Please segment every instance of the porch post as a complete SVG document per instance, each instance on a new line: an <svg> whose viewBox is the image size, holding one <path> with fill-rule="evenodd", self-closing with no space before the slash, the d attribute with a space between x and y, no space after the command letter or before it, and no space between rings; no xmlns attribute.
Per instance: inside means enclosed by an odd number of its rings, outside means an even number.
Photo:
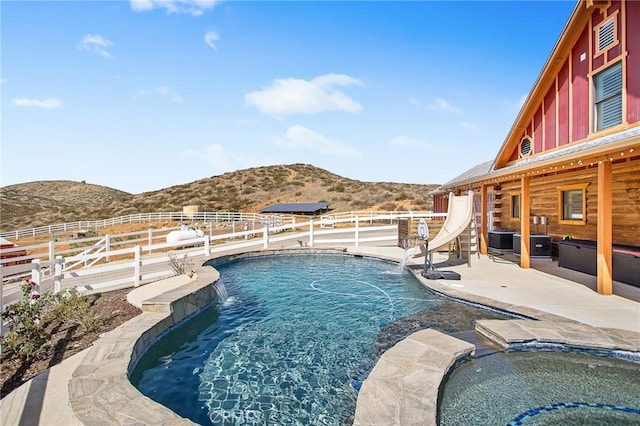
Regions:
<svg viewBox="0 0 640 426"><path fill-rule="evenodd" d="M488 249L487 247L488 235L487 219L488 211L487 185L483 184L481 187L481 225L480 232L478 236L479 240L480 253L486 256Z"/></svg>
<svg viewBox="0 0 640 426"><path fill-rule="evenodd" d="M527 176L522 176L521 179L520 216L521 232L521 253L520 266L523 268L530 268L530 222L529 218L530 214L530 201L529 184L530 178Z"/></svg>
<svg viewBox="0 0 640 426"><path fill-rule="evenodd" d="M597 220L597 293L605 295L612 295L612 186L612 166L611 162L606 160L599 163L598 170Z"/></svg>

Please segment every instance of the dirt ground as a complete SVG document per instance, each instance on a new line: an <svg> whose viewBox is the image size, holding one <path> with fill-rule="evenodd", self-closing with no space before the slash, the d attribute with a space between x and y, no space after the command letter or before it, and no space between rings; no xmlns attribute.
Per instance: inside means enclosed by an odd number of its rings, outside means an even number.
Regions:
<svg viewBox="0 0 640 426"><path fill-rule="evenodd" d="M128 303L126 296L130 289L125 289L92 296L91 309L92 313L103 319L101 326L97 331L86 333L76 324L68 325L54 317L44 317L45 328L52 336L39 355L29 362L23 362L4 350L0 356L1 374L0 399L30 379L47 369L59 363L63 360L91 346L100 335L113 329L141 313L140 309Z"/></svg>

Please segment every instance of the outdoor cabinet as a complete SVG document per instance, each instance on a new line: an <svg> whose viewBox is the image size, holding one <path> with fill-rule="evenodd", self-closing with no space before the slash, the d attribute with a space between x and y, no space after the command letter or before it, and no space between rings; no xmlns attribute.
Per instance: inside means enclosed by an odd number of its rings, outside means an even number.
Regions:
<svg viewBox="0 0 640 426"><path fill-rule="evenodd" d="M541 258L551 258L551 251L552 239L550 235L532 234L530 236L530 257ZM521 255L521 235L517 233L513 235L513 248L514 254Z"/></svg>
<svg viewBox="0 0 640 426"><path fill-rule="evenodd" d="M593 275L597 275L597 242L589 240L564 240L559 242L559 251L558 266L567 268ZM636 247L620 245L613 245L612 260L612 268L613 280L640 287L640 248Z"/></svg>
<svg viewBox="0 0 640 426"><path fill-rule="evenodd" d="M558 266L567 268L593 275L597 275L596 250L596 244L594 241L582 240L564 240L559 243L559 251Z"/></svg>
<svg viewBox="0 0 640 426"><path fill-rule="evenodd" d="M488 247L491 248L504 251L512 251L514 247L513 246L513 236L515 233L515 231L505 230L494 230L488 232Z"/></svg>

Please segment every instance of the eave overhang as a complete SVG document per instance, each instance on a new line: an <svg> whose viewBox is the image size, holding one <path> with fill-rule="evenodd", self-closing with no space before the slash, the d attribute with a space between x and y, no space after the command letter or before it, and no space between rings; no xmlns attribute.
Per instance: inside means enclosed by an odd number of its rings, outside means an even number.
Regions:
<svg viewBox="0 0 640 426"><path fill-rule="evenodd" d="M517 179L526 176L532 177L576 169L596 166L603 161L609 161L614 162L627 159L640 157L640 125L632 128L575 145L569 145L561 149L522 160L497 170L493 169L483 176L479 176L474 179L456 181L450 187L446 184L441 187L441 192L447 192L455 188L466 188L474 185L496 183Z"/></svg>
<svg viewBox="0 0 640 426"><path fill-rule="evenodd" d="M598 1L593 0L589 1L579 0L544 66L500 149L492 166L497 169L502 167L508 162L513 149L517 145L520 132L527 127L527 120L534 114L537 107L566 60L570 55L571 49L578 39L583 28L589 20L592 9L599 6Z"/></svg>

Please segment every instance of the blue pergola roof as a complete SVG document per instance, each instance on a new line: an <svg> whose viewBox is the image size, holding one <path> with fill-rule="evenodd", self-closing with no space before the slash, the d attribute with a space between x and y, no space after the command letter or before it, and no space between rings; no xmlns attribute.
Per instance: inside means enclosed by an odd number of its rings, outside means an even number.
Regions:
<svg viewBox="0 0 640 426"><path fill-rule="evenodd" d="M260 213L288 213L293 214L297 213L304 214L317 214L322 212L328 210L328 206L332 203L328 202L321 202L319 203L286 203L274 204L270 206L264 208L260 210Z"/></svg>

